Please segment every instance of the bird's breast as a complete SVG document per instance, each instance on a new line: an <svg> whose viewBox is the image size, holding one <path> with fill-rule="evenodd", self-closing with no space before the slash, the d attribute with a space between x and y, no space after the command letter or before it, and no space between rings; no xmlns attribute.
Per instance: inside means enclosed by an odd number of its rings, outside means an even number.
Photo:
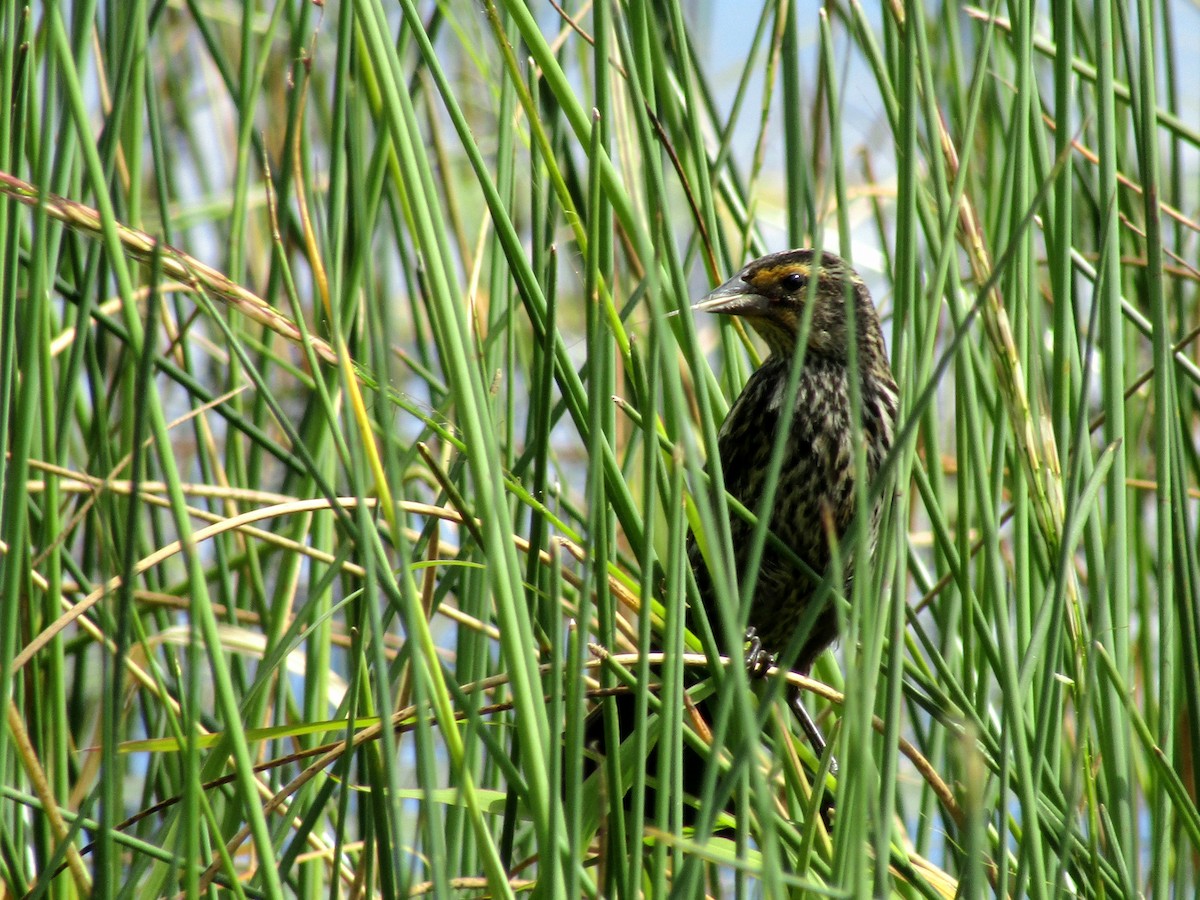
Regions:
<svg viewBox="0 0 1200 900"><path fill-rule="evenodd" d="M727 490L751 510L759 510L770 458L780 427L788 429L771 518L771 529L816 568L826 564L829 526L840 538L855 512L855 465L848 372L843 365L823 365L820 359L810 360L800 375L796 400L790 415L782 414L788 371L786 362L771 356L751 377L722 426L719 447ZM873 478L890 444L894 405L870 383L864 383L862 398L863 427L861 433L868 446L868 476Z"/></svg>

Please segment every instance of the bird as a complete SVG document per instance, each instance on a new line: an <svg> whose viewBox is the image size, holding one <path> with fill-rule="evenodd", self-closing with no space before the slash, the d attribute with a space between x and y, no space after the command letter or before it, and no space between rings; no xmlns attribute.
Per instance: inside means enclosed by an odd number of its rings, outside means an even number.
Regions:
<svg viewBox="0 0 1200 900"><path fill-rule="evenodd" d="M817 657L837 639L837 613L830 599L811 609L831 561L831 541L844 539L857 509L857 471L851 397L852 374L847 303L854 303L854 344L861 413L859 433L866 446L866 489L877 478L892 446L899 398L875 306L865 282L848 263L833 253L801 248L773 253L751 261L692 308L709 313L743 318L764 341L769 353L749 378L719 428L717 449L726 493L759 515L771 454L779 429L787 429L781 468L769 517L769 530L805 564L817 580L769 542L763 547L748 618L748 668L761 675L805 624L809 625L792 670L807 675ZM716 589L695 531L688 533L687 556L695 576L700 602L711 624L722 622L717 603L739 594ZM747 578L754 524L732 514L729 522L737 583ZM805 315L810 319L794 405L788 411L782 407ZM794 689L788 699L818 756L824 748L824 740ZM685 748L683 781L689 794L702 777L705 760ZM634 715L630 695L616 697L623 741ZM594 749L603 754L604 739L597 715L586 729ZM855 565L842 549L843 592L847 597ZM874 544L880 512L878 500L869 511L869 541ZM648 774L657 772L657 753L647 761Z"/></svg>
<svg viewBox="0 0 1200 900"><path fill-rule="evenodd" d="M720 427L717 448L727 493L753 512L759 512L771 453L780 428L787 428L782 462L768 528L817 575L824 576L831 559L831 539L842 541L856 511L856 467L851 398L850 343L846 302L854 302L854 344L861 405L860 433L865 444L867 486L876 479L891 448L898 406L898 389L891 370L877 312L865 282L846 261L832 253L795 248L757 258L695 305L698 311L743 318L765 341L769 354L749 378ZM820 584L768 543L763 550L748 619L756 643L769 655L783 652L814 600ZM793 668L806 675L821 652L837 638L837 613L831 602L816 613ZM718 597L694 531L688 538L688 554L707 615L714 622ZM731 515L730 530L738 581L746 578L754 524ZM794 406L789 414L782 406L807 305L812 304L811 317ZM869 535L874 544L881 506L877 501L870 510ZM848 592L855 561L842 562Z"/></svg>

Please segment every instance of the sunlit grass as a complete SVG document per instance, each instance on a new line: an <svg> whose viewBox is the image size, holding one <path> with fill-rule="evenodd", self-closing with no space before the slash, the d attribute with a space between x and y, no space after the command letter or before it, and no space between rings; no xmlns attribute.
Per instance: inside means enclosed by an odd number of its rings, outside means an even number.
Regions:
<svg viewBox="0 0 1200 900"><path fill-rule="evenodd" d="M116 4L0 8L0 157L2 514L0 536L0 693L10 705L0 737L0 883L7 892L196 894L215 884L240 896L323 896L358 888L379 896L654 895L1185 896L1195 891L1200 825L1195 799L1200 663L1198 332L1195 63L1177 36L1200 27L1191 4L932 6L691 5L351 2L268 6ZM703 467L725 412L763 352L742 329L689 311L705 290L763 252L818 243L851 259L874 291L903 403L877 547L857 547L859 577L837 649L818 662L807 703L830 736L840 770L826 778L780 700L780 684L751 685L736 664L696 689L716 691L716 721L698 726L680 692L719 657L741 659L742 637L691 611L684 545L689 527L719 543L727 516L746 514L712 489ZM584 717L614 691L636 692L638 733L587 778ZM683 745L708 755L713 773L698 818L678 791ZM646 753L658 741L660 788L646 803ZM835 798L834 828L825 828L814 783Z"/></svg>

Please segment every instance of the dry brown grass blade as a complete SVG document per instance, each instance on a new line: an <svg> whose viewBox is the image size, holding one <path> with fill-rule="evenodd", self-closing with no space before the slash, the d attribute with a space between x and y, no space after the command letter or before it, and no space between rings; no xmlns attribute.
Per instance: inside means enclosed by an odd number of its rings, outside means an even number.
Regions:
<svg viewBox="0 0 1200 900"><path fill-rule="evenodd" d="M331 365L338 364L338 355L327 342L310 334L306 336L292 319L278 311L263 299L213 268L178 249L167 245L145 232L116 222L117 234L129 257L143 263L149 263L157 245L161 254L163 274L169 278L205 292L223 302L236 311L294 344L307 343L320 358ZM100 213L95 209L75 201L44 191L6 172L0 172L0 194L32 208L40 208L72 230L93 238L100 238L103 226Z"/></svg>

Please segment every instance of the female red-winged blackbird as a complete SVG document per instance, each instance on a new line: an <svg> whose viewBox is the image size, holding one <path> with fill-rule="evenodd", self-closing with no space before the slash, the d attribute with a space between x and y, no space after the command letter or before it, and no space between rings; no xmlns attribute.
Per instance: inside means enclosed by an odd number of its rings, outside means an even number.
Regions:
<svg viewBox="0 0 1200 900"><path fill-rule="evenodd" d="M861 403L861 434L867 445L866 474L873 481L890 449L898 400L877 315L865 283L845 261L830 253L823 253L818 267L813 250L797 249L772 254L753 261L695 306L698 310L744 317L768 344L769 356L747 382L720 429L718 448L726 491L750 510L758 512L772 448L780 428L788 429L783 460L769 522L770 529L818 575L824 575L830 561L830 538L843 539L856 509L856 471L853 441L847 302L854 302L855 343ZM818 584L768 543L763 549L748 624L769 656L782 651L805 619L810 625L794 667L806 674L815 659L837 636L837 616L831 602L810 611ZM694 535L689 535L688 554L710 622L719 622L718 597ZM781 409L806 305L814 303L795 404L789 415ZM754 526L738 516L729 518L738 581L745 577ZM694 792L703 774L704 760L689 751L684 757L684 789ZM818 753L824 742L795 694L791 702ZM616 697L623 739L634 715L631 695ZM589 724L589 742L602 752L605 745L598 715ZM843 569L848 589L854 561L843 554ZM879 511L876 504L869 525L873 543ZM646 762L649 774L657 772L657 752Z"/></svg>
<svg viewBox="0 0 1200 900"><path fill-rule="evenodd" d="M855 472L848 351L847 300L854 302L858 377L861 394L861 435L866 444L866 475L873 481L891 447L898 397L874 306L865 283L843 259L825 252L817 268L812 250L797 248L756 259L698 304L697 310L744 317L768 344L769 356L747 382L720 429L718 449L727 492L752 511L758 511L769 460L779 428L788 429L782 466L770 516L770 529L816 573L823 575L830 562L829 534L842 539L855 511ZM764 547L748 621L766 652L782 652L808 608L818 585L771 546ZM796 670L807 673L815 659L837 636L837 618L832 604L827 603L816 615L796 662ZM781 410L804 308L814 303L795 405L790 415ZM738 576L744 578L754 526L739 517L731 516L732 543ZM689 556L711 621L715 621L716 594L694 538L689 538ZM879 513L877 504L871 515L870 529L873 542ZM844 560L848 586L853 560Z"/></svg>

